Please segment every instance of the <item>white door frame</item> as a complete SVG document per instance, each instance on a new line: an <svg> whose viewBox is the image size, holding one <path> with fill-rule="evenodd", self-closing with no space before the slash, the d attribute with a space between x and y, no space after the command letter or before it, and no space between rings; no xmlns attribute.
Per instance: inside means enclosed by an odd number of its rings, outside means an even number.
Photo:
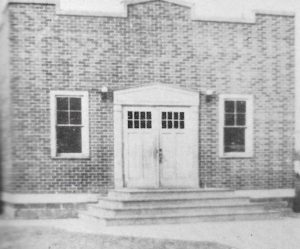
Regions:
<svg viewBox="0 0 300 249"><path fill-rule="evenodd" d="M124 176L123 155L123 106L181 106L190 107L192 117L190 122L193 122L197 135L190 141L193 145L194 150L193 152L195 159L195 178L191 180L194 186L198 187L199 178L198 153L199 153L198 146L198 140L199 136L198 132L199 128L198 122L199 112L199 92L187 90L168 85L158 84L148 86L115 91L114 94L114 167L114 178L115 188L124 188L125 186Z"/></svg>

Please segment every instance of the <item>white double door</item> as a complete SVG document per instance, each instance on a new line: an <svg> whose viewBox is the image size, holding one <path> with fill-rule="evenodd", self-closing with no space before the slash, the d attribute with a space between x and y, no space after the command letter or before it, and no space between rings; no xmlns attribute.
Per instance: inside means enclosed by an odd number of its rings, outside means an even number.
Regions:
<svg viewBox="0 0 300 249"><path fill-rule="evenodd" d="M198 172L197 167L198 151L193 141L197 141L197 131L198 127L194 127L197 122L193 122L193 116L190 108L186 107L123 107L123 142L124 153L123 156L126 188L156 188L163 187L167 188L174 187L197 187Z"/></svg>

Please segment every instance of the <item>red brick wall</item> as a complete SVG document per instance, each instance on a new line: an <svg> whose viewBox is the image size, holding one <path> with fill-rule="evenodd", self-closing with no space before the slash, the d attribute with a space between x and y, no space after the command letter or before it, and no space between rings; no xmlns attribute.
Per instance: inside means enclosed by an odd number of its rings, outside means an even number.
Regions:
<svg viewBox="0 0 300 249"><path fill-rule="evenodd" d="M153 1L149 3L130 5L128 9L128 18L55 15L55 5L21 4L10 4L9 8L11 21L11 71L13 128L13 184L10 191L26 193L85 192L104 192L108 188L113 188L113 103L102 103L98 90L105 85L114 90L157 83L170 84L194 90L205 88L215 89L219 93L231 93L252 94L254 98L254 157L249 159L222 159L218 157L218 98L214 98L211 103L205 103L205 96L201 95L199 152L200 184L212 187L229 187L237 189L282 188L293 187L292 155L293 151L294 105L294 17L258 14L256 24L197 21L190 20L190 9L170 3ZM90 138L91 158L87 160L50 159L50 90L89 90L90 122Z"/></svg>

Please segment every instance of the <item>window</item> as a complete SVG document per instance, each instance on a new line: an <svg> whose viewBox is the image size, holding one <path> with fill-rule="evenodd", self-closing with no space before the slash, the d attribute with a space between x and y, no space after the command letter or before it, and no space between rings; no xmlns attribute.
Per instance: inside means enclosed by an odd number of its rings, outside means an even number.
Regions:
<svg viewBox="0 0 300 249"><path fill-rule="evenodd" d="M253 116L252 112L253 108L253 100L252 96L248 95L220 95L220 128L219 132L220 136L220 144L219 148L221 157L251 157L253 154Z"/></svg>
<svg viewBox="0 0 300 249"><path fill-rule="evenodd" d="M88 92L51 91L51 144L52 142L51 151L52 157L67 158L84 158L89 157L89 145L88 122Z"/></svg>
<svg viewBox="0 0 300 249"><path fill-rule="evenodd" d="M184 117L185 112L162 112L162 129L184 129L185 124Z"/></svg>
<svg viewBox="0 0 300 249"><path fill-rule="evenodd" d="M143 111L142 112L136 111L128 111L127 113L128 125L128 129L151 129L152 127L152 113Z"/></svg>

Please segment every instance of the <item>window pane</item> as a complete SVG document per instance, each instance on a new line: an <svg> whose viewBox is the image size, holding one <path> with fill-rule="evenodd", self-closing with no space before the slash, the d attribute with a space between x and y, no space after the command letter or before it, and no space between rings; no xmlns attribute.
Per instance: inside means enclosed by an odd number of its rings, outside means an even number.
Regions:
<svg viewBox="0 0 300 249"><path fill-rule="evenodd" d="M237 101L237 112L240 113L246 113L246 101Z"/></svg>
<svg viewBox="0 0 300 249"><path fill-rule="evenodd" d="M141 119L145 119L145 112L141 112Z"/></svg>
<svg viewBox="0 0 300 249"><path fill-rule="evenodd" d="M133 128L133 121L128 121L128 127L129 129Z"/></svg>
<svg viewBox="0 0 300 249"><path fill-rule="evenodd" d="M166 119L166 112L162 112L162 119Z"/></svg>
<svg viewBox="0 0 300 249"><path fill-rule="evenodd" d="M225 101L225 112L228 113L234 113L234 101Z"/></svg>
<svg viewBox="0 0 300 249"><path fill-rule="evenodd" d="M184 129L184 121L180 121L180 129Z"/></svg>
<svg viewBox="0 0 300 249"><path fill-rule="evenodd" d="M133 118L133 114L130 110L130 112L128 112L128 119L132 119Z"/></svg>
<svg viewBox="0 0 300 249"><path fill-rule="evenodd" d="M152 128L152 122L151 121L147 121L147 128L150 129Z"/></svg>
<svg viewBox="0 0 300 249"><path fill-rule="evenodd" d="M70 124L81 124L81 112L70 112Z"/></svg>
<svg viewBox="0 0 300 249"><path fill-rule="evenodd" d="M82 152L81 145L81 127L57 127L57 153L80 153Z"/></svg>
<svg viewBox="0 0 300 249"><path fill-rule="evenodd" d="M58 98L57 99L57 110L68 110L68 98L66 97L62 98L60 97Z"/></svg>
<svg viewBox="0 0 300 249"><path fill-rule="evenodd" d="M146 125L145 120L142 120L141 123L141 128L144 129Z"/></svg>
<svg viewBox="0 0 300 249"><path fill-rule="evenodd" d="M139 119L139 112L134 112L134 119Z"/></svg>
<svg viewBox="0 0 300 249"><path fill-rule="evenodd" d="M66 111L57 111L57 124L67 124L69 123L68 116L68 112Z"/></svg>
<svg viewBox="0 0 300 249"><path fill-rule="evenodd" d="M237 124L237 125L244 126L246 122L245 114L237 114L237 122L236 120Z"/></svg>
<svg viewBox="0 0 300 249"><path fill-rule="evenodd" d="M81 98L70 98L70 110L77 110L81 111Z"/></svg>
<svg viewBox="0 0 300 249"><path fill-rule="evenodd" d="M225 125L228 126L234 126L234 114L225 114Z"/></svg>
<svg viewBox="0 0 300 249"><path fill-rule="evenodd" d="M139 121L134 121L134 128L139 128Z"/></svg>
<svg viewBox="0 0 300 249"><path fill-rule="evenodd" d="M166 121L162 121L162 128L165 129L166 129Z"/></svg>
<svg viewBox="0 0 300 249"><path fill-rule="evenodd" d="M184 120L184 112L180 112L180 120Z"/></svg>
<svg viewBox="0 0 300 249"><path fill-rule="evenodd" d="M224 128L224 152L245 152L245 128Z"/></svg>
<svg viewBox="0 0 300 249"><path fill-rule="evenodd" d="M172 112L168 112L168 119L172 119Z"/></svg>
<svg viewBox="0 0 300 249"><path fill-rule="evenodd" d="M177 129L178 129L178 121L174 121L174 128Z"/></svg>
<svg viewBox="0 0 300 249"><path fill-rule="evenodd" d="M174 112L174 119L177 120L178 120L178 112Z"/></svg>
<svg viewBox="0 0 300 249"><path fill-rule="evenodd" d="M151 112L147 112L147 119L151 119Z"/></svg>
<svg viewBox="0 0 300 249"><path fill-rule="evenodd" d="M172 129L172 121L168 121L168 129Z"/></svg>

